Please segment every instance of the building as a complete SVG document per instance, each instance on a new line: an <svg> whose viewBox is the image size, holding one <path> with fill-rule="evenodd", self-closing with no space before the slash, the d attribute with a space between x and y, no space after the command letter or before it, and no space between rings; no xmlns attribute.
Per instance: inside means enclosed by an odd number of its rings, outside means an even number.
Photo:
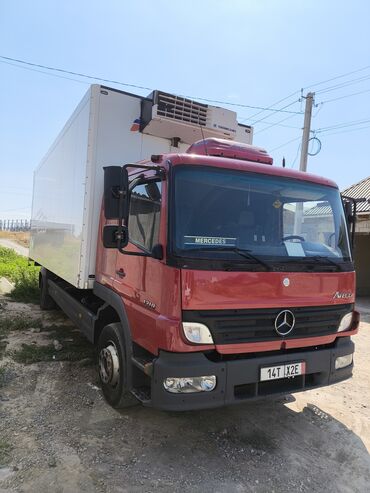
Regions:
<svg viewBox="0 0 370 493"><path fill-rule="evenodd" d="M357 294L361 296L370 296L370 176L342 191L342 195L354 198L364 198L368 200L357 204L357 218L355 240L354 256L357 275Z"/></svg>
<svg viewBox="0 0 370 493"><path fill-rule="evenodd" d="M354 258L357 277L357 294L360 296L370 296L370 177L368 177L342 191L342 195L358 199L366 199L366 201L357 203L357 219L355 233L355 239ZM311 237L311 241L316 241L315 238L330 246L331 238L335 231L335 227L333 223L330 205L326 202L318 203L313 207L304 211L304 223L303 230L305 239Z"/></svg>

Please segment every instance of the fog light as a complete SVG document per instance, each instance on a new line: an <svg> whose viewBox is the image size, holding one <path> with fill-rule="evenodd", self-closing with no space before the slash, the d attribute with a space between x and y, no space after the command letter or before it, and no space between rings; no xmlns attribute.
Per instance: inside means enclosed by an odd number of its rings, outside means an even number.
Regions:
<svg viewBox="0 0 370 493"><path fill-rule="evenodd" d="M350 355L343 356L336 358L335 363L335 368L336 370L347 367L348 366L352 364L353 360L353 354L348 354Z"/></svg>
<svg viewBox="0 0 370 493"><path fill-rule="evenodd" d="M165 379L163 383L164 387L168 392L175 393L185 393L204 392L208 392L214 390L216 383L216 376L212 375L210 376L188 377L170 377Z"/></svg>
<svg viewBox="0 0 370 493"><path fill-rule="evenodd" d="M203 324L195 322L184 322L182 323L184 334L186 339L193 343L200 344L213 344L213 339L211 334L207 326Z"/></svg>
<svg viewBox="0 0 370 493"><path fill-rule="evenodd" d="M341 332L347 330L351 328L353 316L353 312L350 312L343 316L341 320L338 328L338 332Z"/></svg>

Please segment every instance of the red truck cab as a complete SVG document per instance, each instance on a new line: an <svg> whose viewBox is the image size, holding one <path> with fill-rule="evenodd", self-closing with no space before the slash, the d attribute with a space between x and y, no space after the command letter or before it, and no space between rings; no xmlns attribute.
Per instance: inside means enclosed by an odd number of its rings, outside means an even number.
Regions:
<svg viewBox="0 0 370 493"><path fill-rule="evenodd" d="M105 168L104 198L100 220L94 291L95 310L90 309L91 340L98 342L100 376L105 397L112 406L121 407L131 402L133 395L146 405L169 410L184 410L222 406L272 394L295 392L336 383L352 375L354 345L350 337L358 331L359 317L355 309L355 277L345 211L336 183L321 177L273 166L271 158L264 150L243 144L209 139L192 145L186 154L153 155L151 161Z"/></svg>

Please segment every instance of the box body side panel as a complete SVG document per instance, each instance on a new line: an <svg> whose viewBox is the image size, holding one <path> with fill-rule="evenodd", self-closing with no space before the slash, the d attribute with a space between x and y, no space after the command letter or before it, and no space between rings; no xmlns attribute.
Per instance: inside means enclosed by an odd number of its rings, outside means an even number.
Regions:
<svg viewBox="0 0 370 493"><path fill-rule="evenodd" d="M87 156L91 90L89 90L67 123L51 148L34 173L33 201L31 223L30 258L36 261L73 285L80 287L81 258L83 254L82 247L82 240L85 234L84 227L84 219L85 197L87 184Z"/></svg>
<svg viewBox="0 0 370 493"><path fill-rule="evenodd" d="M140 132L137 122L140 118L142 98L97 85L93 85L73 114L34 174L34 184L31 229L30 257L74 286L81 288L92 288L94 282L100 211L103 196L104 166L116 165L120 166L147 158L152 154L161 154L171 152L184 152L188 146L181 143L178 148L173 148L169 139L144 134Z"/></svg>

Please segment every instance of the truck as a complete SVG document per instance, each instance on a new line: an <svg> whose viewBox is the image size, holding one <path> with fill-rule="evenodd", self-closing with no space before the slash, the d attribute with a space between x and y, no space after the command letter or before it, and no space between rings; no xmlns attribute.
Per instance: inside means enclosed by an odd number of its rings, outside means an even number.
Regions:
<svg viewBox="0 0 370 493"><path fill-rule="evenodd" d="M45 310L59 307L97 348L97 367L103 394L110 405L117 409L138 403L160 409L182 411L229 405L263 397L298 392L340 382L352 376L354 344L351 338L358 332L359 314L355 309L355 276L351 245L354 236L355 206L349 198L342 198L336 184L329 179L275 165L267 151L252 144L253 127L238 123L235 112L157 90L145 97L93 84L34 173L30 257L40 267L40 307Z"/></svg>

